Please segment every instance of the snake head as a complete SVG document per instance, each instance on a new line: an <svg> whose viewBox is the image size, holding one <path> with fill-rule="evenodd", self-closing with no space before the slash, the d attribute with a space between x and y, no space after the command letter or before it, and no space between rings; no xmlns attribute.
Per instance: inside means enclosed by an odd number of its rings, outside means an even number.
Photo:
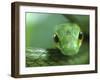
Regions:
<svg viewBox="0 0 100 80"><path fill-rule="evenodd" d="M67 24L63 24L56 26L55 32L53 37L56 47L60 50L62 54L69 56L71 56L77 54L82 43L83 38L83 34L81 30L80 29L80 28L77 24L73 23L65 23Z"/></svg>

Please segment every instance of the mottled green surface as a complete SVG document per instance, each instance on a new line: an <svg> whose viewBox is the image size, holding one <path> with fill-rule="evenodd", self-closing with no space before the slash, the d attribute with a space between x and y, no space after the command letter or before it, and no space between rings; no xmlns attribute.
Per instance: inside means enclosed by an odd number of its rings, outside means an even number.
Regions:
<svg viewBox="0 0 100 80"><path fill-rule="evenodd" d="M85 64L89 64L89 30L89 16L87 15L69 15L55 14L37 13L26 13L26 65L27 67L42 66L47 66L64 65L68 65ZM65 29L58 29L62 32L60 36L60 32L59 34L59 38L64 37L61 43L63 44L59 45L55 44L53 37L55 33L56 31L57 33L57 26L60 25L64 24L68 24L70 23L74 24L72 29L70 26L72 25L68 26L70 27L65 27ZM83 42L81 46L80 48L81 40L78 40L78 35L80 31L80 28L83 32L84 36ZM68 46L69 43L71 46L69 51L65 49L67 49L69 48L67 47L65 47L63 51L62 47L66 44ZM70 30L71 34L68 35L63 32L66 32L66 29ZM73 48L74 45L78 46L75 48ZM67 54L71 54L71 56L69 55ZM76 27L73 27L75 26L76 24ZM70 53L65 53L68 52ZM60 46L61 48L59 48ZM77 55L74 55L75 54Z"/></svg>

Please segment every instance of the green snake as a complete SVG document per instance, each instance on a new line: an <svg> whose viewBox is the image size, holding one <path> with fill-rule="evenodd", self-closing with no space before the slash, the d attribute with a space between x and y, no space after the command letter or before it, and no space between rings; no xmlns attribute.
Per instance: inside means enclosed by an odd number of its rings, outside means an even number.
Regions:
<svg viewBox="0 0 100 80"><path fill-rule="evenodd" d="M79 54L82 52L79 52L83 39L83 34L79 26L75 23L64 23L66 24L61 24L56 26L54 31L53 38L52 38L55 44L55 49L50 49L34 48L27 48L26 51L26 65L27 67L42 66L46 66L61 65L77 64L85 63L89 63L85 61L88 61L84 59L87 59L87 53L83 54ZM80 61L81 59L81 63Z"/></svg>

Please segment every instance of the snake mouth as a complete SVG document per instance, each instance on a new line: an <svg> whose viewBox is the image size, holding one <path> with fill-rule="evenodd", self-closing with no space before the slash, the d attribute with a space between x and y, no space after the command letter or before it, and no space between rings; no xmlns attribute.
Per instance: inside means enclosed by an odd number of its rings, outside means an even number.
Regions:
<svg viewBox="0 0 100 80"><path fill-rule="evenodd" d="M66 49L68 50L61 50L61 52L65 55L69 56L73 56L77 54L79 52L75 50L70 50Z"/></svg>
<svg viewBox="0 0 100 80"><path fill-rule="evenodd" d="M68 46L64 46L60 47L60 52L61 50L62 54L69 56L73 56L77 54L78 54L79 49L78 46L72 47L71 47L67 45Z"/></svg>

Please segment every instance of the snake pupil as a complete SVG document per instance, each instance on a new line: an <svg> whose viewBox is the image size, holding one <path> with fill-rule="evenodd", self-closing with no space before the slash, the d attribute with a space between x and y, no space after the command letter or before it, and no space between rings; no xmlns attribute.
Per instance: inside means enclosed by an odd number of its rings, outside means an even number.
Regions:
<svg viewBox="0 0 100 80"><path fill-rule="evenodd" d="M79 36L78 39L82 39L83 35L83 33L81 32L79 32Z"/></svg>
<svg viewBox="0 0 100 80"><path fill-rule="evenodd" d="M59 39L57 35L55 33L54 36L54 40L57 44L59 41Z"/></svg>

